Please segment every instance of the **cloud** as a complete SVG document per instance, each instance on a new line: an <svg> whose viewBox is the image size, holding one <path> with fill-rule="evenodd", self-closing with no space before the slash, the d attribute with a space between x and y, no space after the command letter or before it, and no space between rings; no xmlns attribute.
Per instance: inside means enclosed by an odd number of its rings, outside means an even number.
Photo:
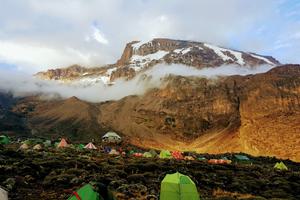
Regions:
<svg viewBox="0 0 300 200"><path fill-rule="evenodd" d="M72 59L72 62L81 64L86 65L90 62L90 55L82 53L77 50L70 48L58 49L35 44L29 44L17 41L4 41L0 40L0 62L4 63L16 64L26 69L27 66L40 70L44 70L52 66L61 66L68 65Z"/></svg>
<svg viewBox="0 0 300 200"><path fill-rule="evenodd" d="M64 84L54 81L48 81L36 79L30 75L18 72L5 70L0 69L0 91L12 92L16 96L27 96L39 94L49 98L57 97L68 98L74 96L86 101L95 102L101 102L109 100L118 100L129 95L141 95L150 89L160 87L162 82L163 78L171 74L175 75L204 77L216 79L220 76L241 75L253 74L266 72L273 67L267 66L261 66L256 68L233 66L224 66L213 68L205 68L200 70L192 67L188 67L184 65L169 65L161 64L154 67L144 73L137 76L133 79L129 81L126 81L122 79L116 80L114 86L108 86L98 83L90 86L74 84Z"/></svg>
<svg viewBox="0 0 300 200"><path fill-rule="evenodd" d="M98 28L94 27L92 28L94 28L94 32L93 36L95 40L102 44L107 44L109 43L107 39L106 38L102 32L101 34L101 32Z"/></svg>
<svg viewBox="0 0 300 200"><path fill-rule="evenodd" d="M14 48L21 48L25 45L30 47L26 58L21 54L17 53L13 56L4 52L0 48L1 59L5 61L33 71L38 71L55 66L70 65L76 62L91 66L113 63L119 58L126 43L133 40L149 40L155 37L165 37L178 39L202 41L232 48L266 54L273 54L286 61L300 61L299 56L295 56L298 51L299 42L293 43L296 39L289 41L292 45L286 47L284 52L280 48L274 49L275 41L282 39L299 31L297 21L300 21L299 13L299 8L289 1L271 0L254 0L250 1L230 0L225 1L213 0L192 0L188 1L180 0L164 1L134 0L130 1L118 0L71 0L53 0L49 1L31 0L1 0L0 13L0 41L13 43ZM38 48L45 54L41 58L36 56ZM79 55L70 53L70 48L79 53ZM295 13L289 16L291 12Z"/></svg>

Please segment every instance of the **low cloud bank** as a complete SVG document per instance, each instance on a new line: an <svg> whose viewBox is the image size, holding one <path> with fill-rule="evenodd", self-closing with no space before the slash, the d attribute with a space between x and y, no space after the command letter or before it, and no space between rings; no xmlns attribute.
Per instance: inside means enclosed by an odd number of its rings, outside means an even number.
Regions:
<svg viewBox="0 0 300 200"><path fill-rule="evenodd" d="M105 85L100 82L89 86L81 86L77 84L63 84L56 81L46 81L37 79L31 75L15 71L0 70L0 90L7 92L11 92L13 95L18 97L35 95L40 94L48 98L57 98L55 97L68 98L74 96L86 101L95 102L101 102L111 100L117 100L130 95L141 95L147 91L148 89L160 87L163 77L171 74L185 76L194 76L210 78L216 78L220 76L243 75L263 73L271 69L273 66L260 66L255 68L234 66L224 66L213 68L208 68L198 69L182 65L166 65L162 64L156 66L149 70L137 76L133 79L128 81L121 79L117 80L114 85L110 86Z"/></svg>

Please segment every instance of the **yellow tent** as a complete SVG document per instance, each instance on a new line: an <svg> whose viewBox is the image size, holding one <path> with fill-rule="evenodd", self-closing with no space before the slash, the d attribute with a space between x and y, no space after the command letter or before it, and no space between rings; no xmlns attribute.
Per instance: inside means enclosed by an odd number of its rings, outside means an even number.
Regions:
<svg viewBox="0 0 300 200"><path fill-rule="evenodd" d="M277 162L274 167L274 169L283 170L281 171L285 170L288 170L287 166L282 162L279 163Z"/></svg>

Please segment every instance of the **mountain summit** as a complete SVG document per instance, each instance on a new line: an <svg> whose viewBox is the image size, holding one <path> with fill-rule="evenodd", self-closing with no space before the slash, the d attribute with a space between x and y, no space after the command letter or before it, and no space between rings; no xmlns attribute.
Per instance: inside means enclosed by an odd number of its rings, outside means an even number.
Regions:
<svg viewBox="0 0 300 200"><path fill-rule="evenodd" d="M85 84L92 84L98 82L102 82L105 84L111 84L115 79L122 78L131 79L141 72L143 72L152 67L158 64L181 64L197 68L198 69L209 67L216 67L224 65L229 65L248 66L253 67L261 65L268 65L275 66L281 64L276 59L270 56L264 56L253 53L239 51L221 47L206 43L201 42L178 40L157 38L147 42L134 41L127 44L120 59L114 64L93 68L85 68L75 65L65 68L55 69L51 69L45 72L40 72L35 75L41 79L56 80L71 82L79 82Z"/></svg>

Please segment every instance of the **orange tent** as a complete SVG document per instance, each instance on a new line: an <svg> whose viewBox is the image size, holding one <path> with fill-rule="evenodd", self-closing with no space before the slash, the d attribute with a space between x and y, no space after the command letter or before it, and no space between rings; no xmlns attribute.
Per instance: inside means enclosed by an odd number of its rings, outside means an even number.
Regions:
<svg viewBox="0 0 300 200"><path fill-rule="evenodd" d="M178 160L180 160L184 159L184 158L181 152L177 151L173 151L172 153L172 157Z"/></svg>
<svg viewBox="0 0 300 200"><path fill-rule="evenodd" d="M60 148L64 148L69 146L65 139L63 137L57 147Z"/></svg>
<svg viewBox="0 0 300 200"><path fill-rule="evenodd" d="M231 162L231 160L219 159L212 159L208 160L208 163L211 164L230 164Z"/></svg>
<svg viewBox="0 0 300 200"><path fill-rule="evenodd" d="M137 152L132 154L134 155L132 156L139 157L143 157L143 153L139 153Z"/></svg>
<svg viewBox="0 0 300 200"><path fill-rule="evenodd" d="M87 144L84 148L89 149L97 149L95 145L91 142Z"/></svg>

